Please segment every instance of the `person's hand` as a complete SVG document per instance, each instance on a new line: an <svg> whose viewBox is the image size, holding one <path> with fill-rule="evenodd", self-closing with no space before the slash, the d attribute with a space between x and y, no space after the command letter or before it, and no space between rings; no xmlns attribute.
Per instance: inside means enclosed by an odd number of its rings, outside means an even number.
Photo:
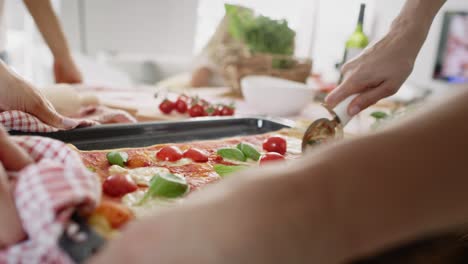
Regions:
<svg viewBox="0 0 468 264"><path fill-rule="evenodd" d="M20 170L33 162L31 158L17 145L11 140L5 130L0 125L0 226L4 227L0 229L0 248L16 243L25 238L25 234L22 228L18 213L14 202L12 193L13 189L13 185L9 181L5 170L16 171Z"/></svg>
<svg viewBox="0 0 468 264"><path fill-rule="evenodd" d="M193 71L190 86L196 88L205 87L209 86L210 80L212 78L213 72L207 67L199 67Z"/></svg>
<svg viewBox="0 0 468 264"><path fill-rule="evenodd" d="M0 72L0 111L19 110L33 115L37 117L45 123L60 129L69 129L77 126L78 122L69 118L64 117L57 113L54 108L40 92L39 90L15 74L11 72L3 65L0 66L4 68Z"/></svg>
<svg viewBox="0 0 468 264"><path fill-rule="evenodd" d="M348 109L349 115L353 116L384 98L395 94L406 80L412 71L415 59L417 54L408 42L412 40L405 39L400 33L390 33L374 45L365 50L360 56L344 65L342 71L344 78L343 82L328 95L325 101L328 106L333 108L345 99L352 95L359 94L359 96L353 100Z"/></svg>
<svg viewBox="0 0 468 264"><path fill-rule="evenodd" d="M75 63L71 57L67 57L65 58L56 58L55 57L53 69L54 67L54 74L56 83L62 83L73 84L82 83L83 80L82 75Z"/></svg>

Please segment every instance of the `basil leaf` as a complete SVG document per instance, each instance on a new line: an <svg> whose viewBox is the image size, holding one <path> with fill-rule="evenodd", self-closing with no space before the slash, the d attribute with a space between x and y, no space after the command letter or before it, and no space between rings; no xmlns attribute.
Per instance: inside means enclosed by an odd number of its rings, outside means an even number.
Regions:
<svg viewBox="0 0 468 264"><path fill-rule="evenodd" d="M384 112L380 111L376 111L376 112L371 113L371 116L378 120L383 119L388 117L388 114Z"/></svg>
<svg viewBox="0 0 468 264"><path fill-rule="evenodd" d="M247 143L239 143L237 146L238 149L242 151L242 152L246 157L251 159L255 161L257 161L259 160L261 155L259 151L251 144Z"/></svg>
<svg viewBox="0 0 468 264"><path fill-rule="evenodd" d="M236 148L222 148L217 151L217 154L226 159L232 160L245 162L247 159L243 152Z"/></svg>
<svg viewBox="0 0 468 264"><path fill-rule="evenodd" d="M216 164L214 167L215 172L222 177L224 177L228 175L245 169L249 167L245 166L230 166L226 165Z"/></svg>
<svg viewBox="0 0 468 264"><path fill-rule="evenodd" d="M140 205L149 199L157 197L164 198L177 198L182 196L186 194L190 189L188 184L185 178L181 176L173 174L158 174L153 177L150 182L150 186L142 199L138 204Z"/></svg>

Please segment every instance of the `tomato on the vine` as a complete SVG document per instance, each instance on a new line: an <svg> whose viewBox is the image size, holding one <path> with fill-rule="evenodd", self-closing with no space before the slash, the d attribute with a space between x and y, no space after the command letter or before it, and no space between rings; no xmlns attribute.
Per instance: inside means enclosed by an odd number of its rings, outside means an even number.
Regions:
<svg viewBox="0 0 468 264"><path fill-rule="evenodd" d="M205 108L205 113L206 111L207 115L212 116L220 116L221 114L221 108L220 110L219 106L215 105L211 105Z"/></svg>
<svg viewBox="0 0 468 264"><path fill-rule="evenodd" d="M175 106L176 111L182 114L186 113L188 109L188 106L186 101L179 97L180 98L176 101Z"/></svg>
<svg viewBox="0 0 468 264"><path fill-rule="evenodd" d="M164 99L159 106L160 111L166 114L169 114L174 110L175 106L174 102L171 101L167 99Z"/></svg>
<svg viewBox="0 0 468 264"><path fill-rule="evenodd" d="M233 116L235 112L235 109L233 107L229 106L223 106L220 111L221 115L224 116Z"/></svg>
<svg viewBox="0 0 468 264"><path fill-rule="evenodd" d="M191 118L192 117L199 117L206 116L206 114L205 110L203 106L198 104L194 104L196 105L191 106L188 111Z"/></svg>

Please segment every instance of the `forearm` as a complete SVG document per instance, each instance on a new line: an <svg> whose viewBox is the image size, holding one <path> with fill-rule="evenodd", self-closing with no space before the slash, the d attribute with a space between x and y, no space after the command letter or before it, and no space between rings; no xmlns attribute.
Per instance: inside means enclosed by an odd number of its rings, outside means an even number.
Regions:
<svg viewBox="0 0 468 264"><path fill-rule="evenodd" d="M388 35L397 36L398 41L404 42L406 46L406 50L412 58L410 59L415 59L421 48L426 38L434 18L440 9L447 0L407 0L400 13L393 22Z"/></svg>
<svg viewBox="0 0 468 264"><path fill-rule="evenodd" d="M373 252L402 241L463 224L468 218L468 193L466 189L468 185L468 168L465 164L468 153L468 124L459 119L468 111L468 92L461 96L431 111L414 118L397 127L379 134L338 144L312 154L289 168L258 172L249 172L242 184L219 192L231 193L233 189L235 193L222 203L236 213L242 211L250 217L236 220L239 225L239 236L257 232L255 246L260 256L278 260L282 256L267 252L280 252L285 257L297 256L294 263L309 263L320 258L321 263L334 263ZM274 247L282 245L282 250Z"/></svg>
<svg viewBox="0 0 468 264"><path fill-rule="evenodd" d="M468 153L468 123L464 120L468 111L468 94L466 91L463 95L448 101L444 105L408 120L399 126L379 134L349 142L320 154L323 166L329 169L319 177L327 178L333 206L334 218L341 221L338 225L343 240L347 242L351 255L365 254L403 240L453 227L468 222L468 193L466 187L468 183L466 160ZM310 172L314 171L314 166L310 166Z"/></svg>
<svg viewBox="0 0 468 264"><path fill-rule="evenodd" d="M52 53L55 58L66 58L70 56L70 51L65 37L60 24L59 20L54 11L50 0L23 0L26 6L32 16L40 31L43 37L50 49Z"/></svg>
<svg viewBox="0 0 468 264"><path fill-rule="evenodd" d="M426 30L428 30L434 18L442 6L445 4L446 0L407 0L400 13L396 19L395 19L394 23L406 23L411 25L415 24L424 26Z"/></svg>

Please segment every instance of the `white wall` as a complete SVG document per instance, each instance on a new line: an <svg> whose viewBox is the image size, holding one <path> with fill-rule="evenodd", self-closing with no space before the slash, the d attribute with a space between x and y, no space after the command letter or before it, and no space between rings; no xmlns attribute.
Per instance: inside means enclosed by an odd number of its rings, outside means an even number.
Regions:
<svg viewBox="0 0 468 264"><path fill-rule="evenodd" d="M152 58L164 56L170 60L177 60L181 58L188 60L192 56L196 31L198 0L190 0L67 0L62 2L62 17L65 29L72 46L76 48L84 48L92 54L101 51L112 51L146 55L151 54ZM341 60L345 40L354 29L360 2L364 2L368 4L365 29L374 41L386 33L391 23L400 10L405 0L309 0L319 4L320 10L317 21L316 41L313 56L315 63L314 67L318 72L337 74L333 65ZM468 0L449 0L435 21L428 39L421 52L410 80L415 84L426 86L437 84L432 79L432 75L441 27L441 19L444 9L468 10ZM79 11L79 4L84 4L86 16L86 42L84 46L80 44ZM264 12L280 17L281 10L272 9L275 5L266 5ZM311 18L314 13L314 5L310 4L302 10L304 15L309 14ZM312 19L299 19L299 14L296 20L307 21L312 30ZM302 0L295 0L290 3L298 3ZM249 2L245 0L236 0L236 2ZM298 24L302 27L309 27L309 25ZM261 5L262 1L256 0ZM215 4L222 6L219 2Z"/></svg>
<svg viewBox="0 0 468 264"><path fill-rule="evenodd" d="M191 56L194 44L194 38L196 23L196 12L199 1L193 0L180 0L164 1L142 0L76 0L72 1L62 1L62 16L65 28L74 47L80 47L90 54L95 54L100 51L143 54L172 54L180 56ZM80 36L80 21L78 15L80 11L80 4L83 8L85 21L84 26L87 34ZM80 45L79 41L80 37L85 37L85 42Z"/></svg>
<svg viewBox="0 0 468 264"><path fill-rule="evenodd" d="M314 71L323 74L325 78L335 82L338 78L339 74L335 68L335 64L341 62L344 53L345 43L347 39L355 29L358 17L361 2L367 4L365 20L365 32L369 34L374 31L375 6L383 2L388 2L384 0L317 0L319 3L319 11L317 21L317 27L315 45L313 53L314 65Z"/></svg>
<svg viewBox="0 0 468 264"><path fill-rule="evenodd" d="M30 81L38 85L46 84L52 82L51 59L51 55L36 27L29 13L22 2L24 1L10 0L5 1L6 7L5 11L7 31L7 50L9 58L9 66L13 68L20 75ZM51 0L54 7L58 4L58 0Z"/></svg>
<svg viewBox="0 0 468 264"><path fill-rule="evenodd" d="M80 10L80 6L85 0L73 0L71 1L67 0L65 1L61 1L59 14L63 30L67 38L69 44L72 50L79 51L83 51L81 40L80 23L80 16L79 18Z"/></svg>
<svg viewBox="0 0 468 264"><path fill-rule="evenodd" d="M434 21L427 39L418 57L413 73L409 78L409 82L414 85L431 88L446 88L451 85L432 80L432 75L434 70L442 25L442 19L445 11L451 10L462 11L468 11L468 1L464 0L448 0L447 2L437 16ZM377 23L375 38L378 38L384 35L388 30L392 21L397 15L405 2L405 0L398 0L384 1L380 0L376 6L376 15L378 18L378 25Z"/></svg>

